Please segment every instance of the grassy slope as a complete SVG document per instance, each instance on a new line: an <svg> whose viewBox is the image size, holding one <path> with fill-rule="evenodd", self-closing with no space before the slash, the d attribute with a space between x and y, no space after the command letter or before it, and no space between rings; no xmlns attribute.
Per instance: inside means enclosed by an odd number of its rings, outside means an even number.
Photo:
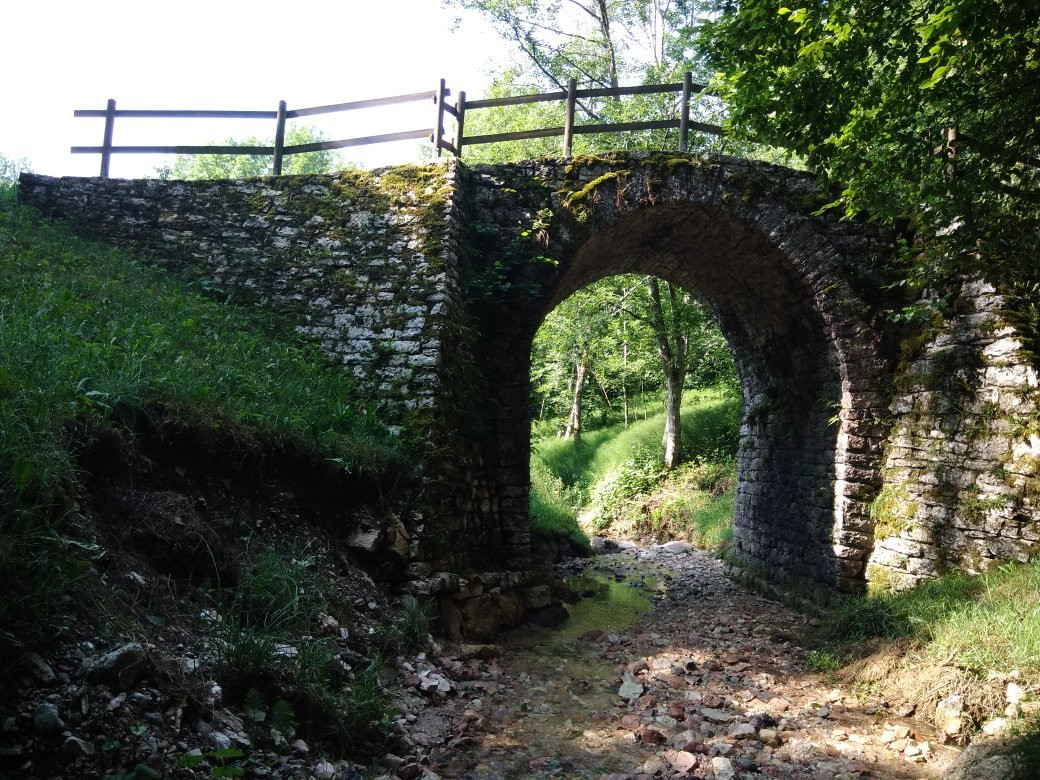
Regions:
<svg viewBox="0 0 1040 780"><path fill-rule="evenodd" d="M1040 560L1022 564L1009 563L977 576L953 572L904 592L879 591L844 601L827 615L822 630L824 645L809 658L818 668L879 687L881 693L895 701L911 699L923 716L931 715L937 700L954 693L962 696L969 720L977 727L990 718L1004 714L1006 684L1011 681L1028 691L1030 700L1023 705L1020 719L1011 723L1011 739L1025 759L1020 778L1040 775L1040 719L1035 698L1040 690ZM895 669L877 668L874 659L895 652L899 660Z"/></svg>
<svg viewBox="0 0 1040 780"><path fill-rule="evenodd" d="M684 453L700 462L680 469L672 477L661 480L658 455L665 417L661 410L628 426L617 424L585 432L578 443L546 435L533 443L531 507L533 533L561 534L584 542L585 532L576 521L579 512L597 499L621 510L621 502L659 487L676 495L683 493L682 522L672 524L679 534L713 547L724 539L732 522L732 481L721 491L715 491L715 478L705 491L705 464L724 463L731 472L736 446L736 422L739 415L739 399L731 389L688 390L684 396L682 424ZM699 495L691 480L702 484ZM702 527L705 533L693 532Z"/></svg>
<svg viewBox="0 0 1040 780"><path fill-rule="evenodd" d="M267 437L301 439L352 471L376 479L396 470L401 459L396 445L370 411L360 408L351 379L321 358L317 350L280 331L258 313L223 304L114 248L79 238L14 202L14 190L0 183L0 571L0 645L44 635L83 564L75 544L58 532L69 511L77 457L69 432L74 420L106 425L114 408L161 406L194 425L219 426L225 421L247 424Z"/></svg>

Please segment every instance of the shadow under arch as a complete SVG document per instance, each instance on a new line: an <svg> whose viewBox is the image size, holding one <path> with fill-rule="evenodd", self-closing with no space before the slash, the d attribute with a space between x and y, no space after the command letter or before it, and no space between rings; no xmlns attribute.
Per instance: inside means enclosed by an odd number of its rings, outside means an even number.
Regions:
<svg viewBox="0 0 1040 780"><path fill-rule="evenodd" d="M542 250L559 264L527 275L536 294L515 292L480 323L490 365L494 365L500 481L526 490L530 453L528 408L531 342L545 315L572 293L604 277L626 273L653 275L689 290L713 313L733 352L741 387L743 409L740 433L734 557L749 573L774 581L853 591L862 588L864 565L874 541L868 505L879 486L886 397L879 337L870 325L868 308L853 292L848 280L848 247L834 237L845 235L834 220L816 220L794 210L766 187L753 199L719 167L693 165L665 172L652 168L626 169L622 175L587 174L557 188L551 202L565 213L539 237ZM567 219L568 187L584 199L582 219ZM770 166L761 167L793 176L806 176ZM526 513L526 492L515 506ZM517 521L519 543L524 543L523 525Z"/></svg>

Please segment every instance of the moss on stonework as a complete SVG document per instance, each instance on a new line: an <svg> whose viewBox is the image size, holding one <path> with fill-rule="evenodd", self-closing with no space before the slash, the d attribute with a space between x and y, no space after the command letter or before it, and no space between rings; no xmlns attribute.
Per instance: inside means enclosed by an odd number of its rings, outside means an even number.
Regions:
<svg viewBox="0 0 1040 780"><path fill-rule="evenodd" d="M587 223L596 201L598 190L604 185L610 182L616 182L619 192L623 187L625 177L629 175L629 171L622 170L608 172L588 182L579 190L572 192L561 191L561 196L563 204L577 222L582 224Z"/></svg>
<svg viewBox="0 0 1040 780"><path fill-rule="evenodd" d="M980 487L973 485L960 493L960 499L959 508L962 515L973 523L980 523L984 522L989 512L1004 509L1012 505L1014 501L1012 497L1007 495L982 496Z"/></svg>
<svg viewBox="0 0 1040 780"><path fill-rule="evenodd" d="M869 510L870 517L874 523L874 534L876 540L896 536L912 528L919 506L912 499L905 486L887 483L871 503Z"/></svg>
<svg viewBox="0 0 1040 780"><path fill-rule="evenodd" d="M889 593L901 589L904 585L903 581L891 568L872 563L867 566L865 577L868 583L867 589L869 593Z"/></svg>

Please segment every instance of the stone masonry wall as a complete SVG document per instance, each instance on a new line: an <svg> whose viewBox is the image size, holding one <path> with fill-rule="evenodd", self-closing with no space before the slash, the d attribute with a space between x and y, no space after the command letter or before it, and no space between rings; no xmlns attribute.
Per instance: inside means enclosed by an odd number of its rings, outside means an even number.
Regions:
<svg viewBox="0 0 1040 780"><path fill-rule="evenodd" d="M873 505L876 539L866 577L875 586L905 587L949 570L980 571L1006 560L1025 560L1040 551L1040 412L1037 375L1024 354L1014 330L1002 317L1003 302L992 286L978 278L964 281L950 318L935 323L919 345L905 345L911 353L895 375L896 390L891 409L894 423L883 470L884 486Z"/></svg>

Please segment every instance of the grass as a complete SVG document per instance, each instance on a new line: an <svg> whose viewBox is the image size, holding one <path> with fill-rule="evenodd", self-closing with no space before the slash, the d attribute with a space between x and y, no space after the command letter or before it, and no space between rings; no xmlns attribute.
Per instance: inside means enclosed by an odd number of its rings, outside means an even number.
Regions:
<svg viewBox="0 0 1040 780"><path fill-rule="evenodd" d="M914 675L923 675L927 668L953 667L961 671L965 686L985 686L990 679L1000 689L1002 680L1015 675L1019 684L1035 695L1040 688L1040 559L1024 564L1007 563L977 576L955 572L925 582L911 590L898 592L880 591L845 600L826 617L823 628L824 646L813 652L810 662L823 671L835 671L861 655L869 640L910 640L914 645ZM1035 777L1040 769L1040 720L1034 715L1015 722L1011 736L1026 765L1020 777ZM1003 706L1002 689L993 695Z"/></svg>
<svg viewBox="0 0 1040 780"><path fill-rule="evenodd" d="M70 521L77 521L71 500L77 472L77 444L70 433L75 424L111 425L116 412L122 408L161 409L185 423L206 427L245 425L273 443L293 439L364 479L390 484L405 468L400 446L362 401L351 379L309 345L278 327L272 316L218 302L196 287L149 266L125 251L79 237L16 202L14 186L0 182L0 571L0 665L54 631L55 624L69 609L77 582L90 571L89 549L68 530Z"/></svg>
<svg viewBox="0 0 1040 780"><path fill-rule="evenodd" d="M604 476L612 468L644 451L659 451L664 424L664 412L660 411L643 420L634 421L626 428L619 423L584 433L578 443L554 437L547 437L536 440L534 448L536 455L566 487L584 484L588 486ZM725 387L689 391L684 394L682 410L683 449L688 456L707 461L735 455L740 402L736 393Z"/></svg>
<svg viewBox="0 0 1040 780"><path fill-rule="evenodd" d="M955 572L925 582L911 590L896 592L876 592L846 600L828 615L824 632L830 641L839 645L852 645L871 638L892 639L909 638L923 642L929 657L936 660L948 659L955 665L969 671L1006 673L1016 668L1040 681L1040 564L1040 560L1024 564L1006 564L978 576Z"/></svg>
<svg viewBox="0 0 1040 780"><path fill-rule="evenodd" d="M731 539L734 495L732 478L719 490L713 486L695 487L710 472L717 475L720 463L727 474L733 472L733 458L736 451L740 401L733 389L723 387L686 391L682 412L683 448L690 462L665 479L660 467L660 444L664 423L663 410L625 427L619 423L588 431L576 442L547 435L533 442L530 502L533 534L565 536L581 546L587 545L587 535L576 519L583 510L592 509L594 530L602 530L621 512L623 503L664 485L673 511L668 517L658 516L656 532L671 531L702 546L722 550ZM645 534L656 531L645 524L632 530Z"/></svg>

